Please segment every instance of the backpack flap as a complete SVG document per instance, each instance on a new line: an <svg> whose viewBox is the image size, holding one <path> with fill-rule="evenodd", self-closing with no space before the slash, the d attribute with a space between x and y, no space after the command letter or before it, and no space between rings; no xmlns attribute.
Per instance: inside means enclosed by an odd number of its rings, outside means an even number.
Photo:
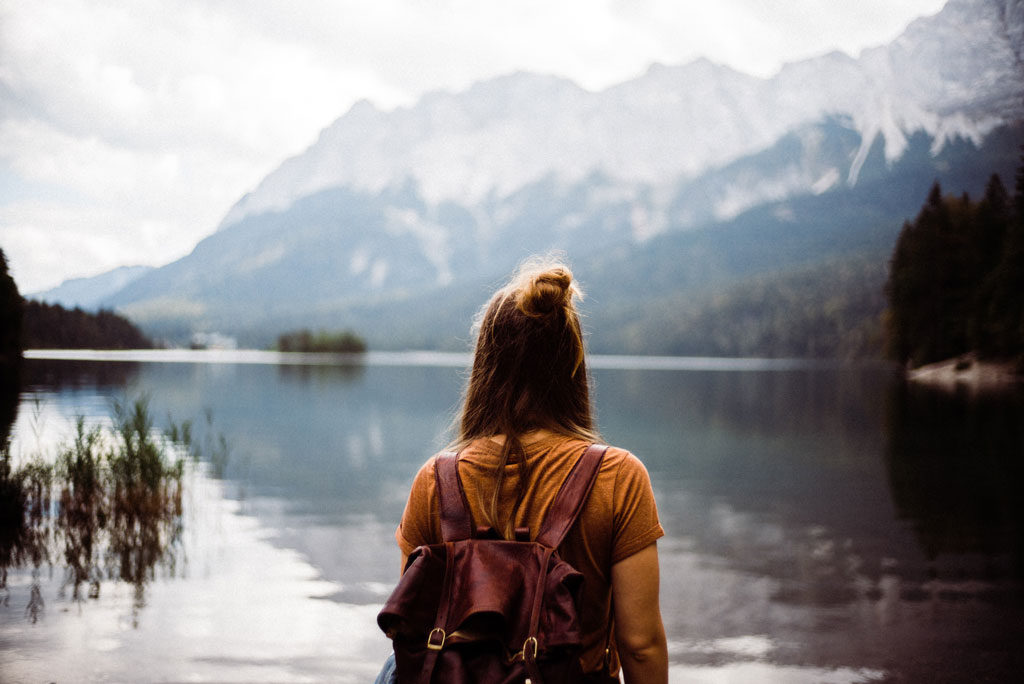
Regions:
<svg viewBox="0 0 1024 684"><path fill-rule="evenodd" d="M419 546L409 557L404 574L377 617L378 624L388 637L393 639L413 637L423 631L423 625L429 625L423 633L425 639L433 625L438 608L440 593L439 589L444 583L447 561L446 544Z"/></svg>
<svg viewBox="0 0 1024 684"><path fill-rule="evenodd" d="M500 644L510 658L523 649L538 588L545 595L540 649L576 647L582 642L576 608L583 581L583 575L537 544L480 539L419 547L411 557L407 570L378 616L378 624L389 637L401 640L414 649L418 642L424 650L433 629L443 629L446 646L484 641ZM451 575L452 586L445 624L435 624L448 562L460 571ZM542 576L545 582L539 588L536 579ZM541 566L545 561L549 564L546 573Z"/></svg>

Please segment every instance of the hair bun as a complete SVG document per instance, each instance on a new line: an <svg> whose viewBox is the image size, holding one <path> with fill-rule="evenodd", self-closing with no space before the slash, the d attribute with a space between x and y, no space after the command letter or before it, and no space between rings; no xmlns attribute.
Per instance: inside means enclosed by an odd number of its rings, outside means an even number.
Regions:
<svg viewBox="0 0 1024 684"><path fill-rule="evenodd" d="M571 271L562 266L555 266L529 275L522 284L517 301L518 307L525 315L537 317L546 316L564 308L572 296L573 292Z"/></svg>

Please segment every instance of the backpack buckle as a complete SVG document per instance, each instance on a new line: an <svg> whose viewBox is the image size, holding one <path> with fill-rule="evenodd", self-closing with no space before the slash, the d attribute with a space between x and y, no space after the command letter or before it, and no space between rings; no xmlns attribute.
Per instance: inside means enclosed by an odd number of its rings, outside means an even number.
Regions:
<svg viewBox="0 0 1024 684"><path fill-rule="evenodd" d="M532 641L532 658L536 660L538 652L538 641L535 637L531 636L525 640L522 652L525 660L526 655L528 648Z"/></svg>
<svg viewBox="0 0 1024 684"><path fill-rule="evenodd" d="M531 652L532 659L536 660L539 648L538 641L536 638L531 636L525 640L522 650L514 654L509 662L516 662L520 660L525 662L527 658L527 653Z"/></svg>
<svg viewBox="0 0 1024 684"><path fill-rule="evenodd" d="M446 633L442 628L436 627L429 633L426 646L427 650L440 650L443 648L446 638ZM434 643L434 637L435 633L440 633L440 643Z"/></svg>

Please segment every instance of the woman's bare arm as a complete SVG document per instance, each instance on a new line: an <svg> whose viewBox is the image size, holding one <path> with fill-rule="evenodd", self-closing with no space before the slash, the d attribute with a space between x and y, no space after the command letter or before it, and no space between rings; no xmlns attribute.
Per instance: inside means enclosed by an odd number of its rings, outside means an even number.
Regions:
<svg viewBox="0 0 1024 684"><path fill-rule="evenodd" d="M616 636L622 668L625 676L625 684L668 684L668 658L666 638L660 611L659 598L659 566L656 542L612 566L612 583Z"/></svg>

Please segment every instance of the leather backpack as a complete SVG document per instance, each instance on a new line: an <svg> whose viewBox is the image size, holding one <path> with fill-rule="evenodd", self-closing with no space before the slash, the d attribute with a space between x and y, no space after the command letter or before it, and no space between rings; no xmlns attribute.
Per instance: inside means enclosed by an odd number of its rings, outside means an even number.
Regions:
<svg viewBox="0 0 1024 684"><path fill-rule="evenodd" d="M584 576L559 557L556 550L576 520L593 485L607 446L590 445L561 487L545 517L538 536L531 542L528 529L517 528L515 541L502 539L489 528L474 528L457 467L457 454L446 452L435 459L435 475L440 505L443 543L417 547L409 557L404 574L378 616L378 624L393 642L398 684L574 684L585 681L579 660L583 640L578 608Z"/></svg>

